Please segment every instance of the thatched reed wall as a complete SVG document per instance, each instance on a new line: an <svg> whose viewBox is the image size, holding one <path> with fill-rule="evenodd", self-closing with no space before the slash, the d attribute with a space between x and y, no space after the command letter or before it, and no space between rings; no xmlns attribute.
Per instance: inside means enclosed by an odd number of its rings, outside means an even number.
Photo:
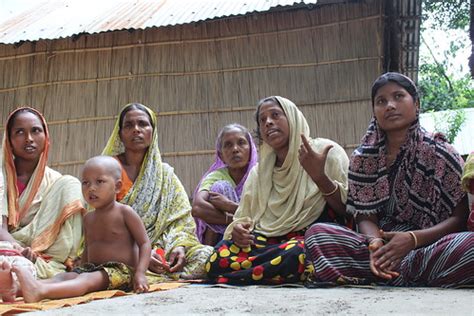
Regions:
<svg viewBox="0 0 474 316"><path fill-rule="evenodd" d="M251 128L255 127L253 115L257 100L270 95L280 95L288 97L301 107L309 122L313 136L327 137L339 142L350 153L358 143L366 128L371 112L369 92L371 83L382 71L384 22L383 15L383 0L357 3L317 6L313 8L273 12L164 28L129 31L120 31L62 39L41 41L14 46L0 44L0 70L3 75L0 79L0 120L4 123L8 113L17 106L26 104L31 105L42 111L49 122L52 139L50 165L60 171L78 176L84 160L101 152L113 127L114 117L122 106L133 101L148 105L159 113L159 141L164 160L173 165L189 193L212 160L215 137L221 126L233 122L239 122Z"/></svg>

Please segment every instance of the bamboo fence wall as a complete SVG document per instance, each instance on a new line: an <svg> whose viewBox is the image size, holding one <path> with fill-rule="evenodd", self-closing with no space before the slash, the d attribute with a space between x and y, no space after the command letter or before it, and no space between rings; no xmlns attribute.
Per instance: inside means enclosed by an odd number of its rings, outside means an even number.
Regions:
<svg viewBox="0 0 474 316"><path fill-rule="evenodd" d="M212 161L215 138L220 128L227 123L238 122L252 129L256 126L253 118L255 106L260 98L272 95L282 95L294 101L305 114L314 136L325 137L335 140L351 153L365 131L371 114L370 95L371 82L382 72L384 22L382 0L370 0L357 3L317 6L313 8L271 12L178 26L129 31L118 31L53 40L45 40L19 45L0 45L0 104L0 119L3 125L9 112L20 105L32 105L44 114L49 123L52 141L49 165L63 173L79 176L82 164L87 158L100 153L112 130L115 118L122 106L130 102L140 102L153 108L158 114L159 143L164 160L172 165L189 193Z"/></svg>

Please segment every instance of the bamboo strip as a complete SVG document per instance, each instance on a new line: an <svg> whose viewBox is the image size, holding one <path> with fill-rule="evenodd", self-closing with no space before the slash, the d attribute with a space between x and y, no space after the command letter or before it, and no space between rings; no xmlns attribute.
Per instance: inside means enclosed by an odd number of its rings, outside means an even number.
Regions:
<svg viewBox="0 0 474 316"><path fill-rule="evenodd" d="M310 67L340 64L374 60L378 61L384 56L373 56L371 57L349 58L349 59L329 61L297 64L283 64L271 65L255 66L234 68L211 70L204 71L184 72L155 73L141 74L134 74L121 76L107 77L91 79L82 79L46 82L26 85L16 87L0 89L0 93L11 92L26 89L61 85L86 83L111 81L116 80L128 80L140 78L174 76L192 76L199 75L220 74L230 72L252 71L257 70L284 69L282 68L295 68Z"/></svg>
<svg viewBox="0 0 474 316"><path fill-rule="evenodd" d="M213 149L211 150L202 150L194 151L178 152L174 152L162 153L161 156L166 158L167 157L175 157L196 156L209 155L213 155L215 154L215 150ZM84 164L86 160L77 160L75 161L55 162L48 164L52 168L80 165ZM351 149L356 148L361 144L349 144L345 145L340 145L345 149Z"/></svg>
<svg viewBox="0 0 474 316"><path fill-rule="evenodd" d="M217 42L244 39L270 35L277 35L286 34L294 32L308 31L329 27L338 26L344 24L348 24L368 21L381 18L380 14L371 16L346 20L311 26L273 31L253 33L254 34L246 34L234 36L225 36L200 39L182 40L162 41L158 42L142 43L139 42L135 44L120 45L109 47L91 48L73 49L55 50L22 54L12 56L0 57L0 61L13 60L43 55L47 55L51 58L57 54L80 53L96 52L113 51L125 49L150 47L172 45L193 44L198 43Z"/></svg>
<svg viewBox="0 0 474 316"><path fill-rule="evenodd" d="M200 114L219 113L236 112L255 111L256 107L254 106L247 106L245 107L213 108L210 107L208 110L169 111L165 112L156 112L159 117L169 116L192 115ZM94 121L98 121L117 120L118 114L113 116L107 116L89 117L73 119L60 120L48 121L48 126L60 125L67 124L74 124ZM327 105L336 104L343 104L359 102L368 102L371 100L366 98L359 99L341 100L320 101L309 104L298 104L298 107L315 106ZM4 130L4 126L0 124L0 131Z"/></svg>

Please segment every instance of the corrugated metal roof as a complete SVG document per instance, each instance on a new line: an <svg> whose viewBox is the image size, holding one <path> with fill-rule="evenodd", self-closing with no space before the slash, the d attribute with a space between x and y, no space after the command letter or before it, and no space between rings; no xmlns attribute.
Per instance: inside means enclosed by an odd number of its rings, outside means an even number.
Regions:
<svg viewBox="0 0 474 316"><path fill-rule="evenodd" d="M141 29L152 27L170 26L232 16L243 15L255 12L263 12L278 7L287 7L309 5L314 5L319 0L307 0L303 1L289 0L138 0L134 1L114 0L51 0L47 1L3 0L0 4L0 43L10 44L25 41L35 41L41 39L53 39L67 37L82 33L95 33L126 29Z"/></svg>

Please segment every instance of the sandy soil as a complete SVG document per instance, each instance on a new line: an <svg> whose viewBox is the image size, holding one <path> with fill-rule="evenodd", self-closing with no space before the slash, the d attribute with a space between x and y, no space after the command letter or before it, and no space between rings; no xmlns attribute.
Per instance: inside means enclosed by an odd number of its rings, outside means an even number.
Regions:
<svg viewBox="0 0 474 316"><path fill-rule="evenodd" d="M192 285L186 287L173 290L103 300L61 309L41 312L42 315L118 315L145 314L164 315L261 315L265 314L280 315L420 315L474 315L474 290L470 289L453 290L421 288L414 289L377 287L373 288L341 288L319 289L293 288L243 287L220 288L202 285Z"/></svg>

